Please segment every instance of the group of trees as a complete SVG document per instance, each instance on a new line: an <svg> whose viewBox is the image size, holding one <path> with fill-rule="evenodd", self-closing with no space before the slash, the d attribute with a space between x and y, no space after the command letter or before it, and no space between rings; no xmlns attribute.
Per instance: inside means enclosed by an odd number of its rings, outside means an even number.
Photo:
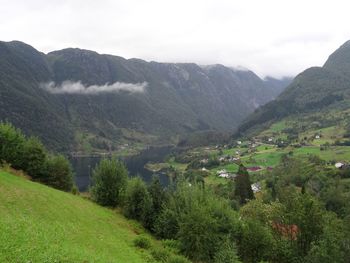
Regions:
<svg viewBox="0 0 350 263"><path fill-rule="evenodd" d="M178 175L172 184L164 189L158 177L154 176L148 185L140 177L128 178L128 172L123 163L114 159L103 159L94 169L90 191L92 199L101 205L121 208L126 217L139 221L146 228L160 239L171 240L174 247L195 262L233 263L238 262L284 262L288 263L303 262L311 263L348 262L350 255L350 205L349 185L342 172L338 172L325 166L325 162L313 155L303 159L291 156L284 156L278 166L264 178L266 183L266 190L255 200L247 170L241 165L234 181L230 181L222 191L205 185L201 175L189 170L183 175ZM64 156L50 154L36 137L27 137L19 130L7 123L0 123L0 160L15 169L22 170L33 179L61 190L70 191L73 186L72 168Z"/></svg>
<svg viewBox="0 0 350 263"><path fill-rule="evenodd" d="M91 189L92 197L101 205L119 206L127 217L139 221L151 232L160 239L172 240L179 251L195 262L213 262L217 263L236 262L311 262L345 262L350 254L350 229L347 224L349 220L344 213L334 213L340 207L336 200L326 200L322 197L327 192L315 192L320 181L325 180L319 166L324 164L313 158L306 160L298 160L287 156L270 176L267 185L268 189L259 199L255 199L250 187L249 175L242 165L235 181L228 185L228 195L218 194L215 190L196 181L189 181L189 178L179 176L175 182L166 188L161 185L158 177L154 177L148 186L140 177L128 179L126 170L120 162L113 160L102 160L93 173L93 180L95 184Z"/></svg>
<svg viewBox="0 0 350 263"><path fill-rule="evenodd" d="M12 125L8 123L0 123L0 159L2 165L6 164L17 170L22 170L34 180L64 191L70 191L74 185L73 180L73 175L71 166L68 160L62 155L54 155L49 153L37 137L27 137L18 129L17 129Z"/></svg>

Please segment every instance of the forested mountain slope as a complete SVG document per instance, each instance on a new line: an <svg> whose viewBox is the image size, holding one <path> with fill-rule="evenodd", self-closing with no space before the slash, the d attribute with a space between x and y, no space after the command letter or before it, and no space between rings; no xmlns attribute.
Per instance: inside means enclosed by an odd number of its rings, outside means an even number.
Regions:
<svg viewBox="0 0 350 263"><path fill-rule="evenodd" d="M301 114L317 112L327 110L329 108L335 109L338 105L342 107L347 103L350 98L350 42L346 42L328 58L323 67L312 67L299 74L287 88L274 100L259 108L245 120L239 129L237 135L242 135L258 129L286 117L297 114Z"/></svg>
<svg viewBox="0 0 350 263"><path fill-rule="evenodd" d="M147 143L172 140L192 132L213 130L228 131L233 129L250 113L256 108L273 99L277 91L251 71L233 69L221 65L201 66L190 63L181 64L149 62L138 59L130 59L109 55L102 55L92 51L71 48L52 52L46 55L21 42L0 42L0 119L9 121L26 132L41 137L50 148L61 151L73 150L82 151L92 148L113 149L119 144L128 142Z"/></svg>

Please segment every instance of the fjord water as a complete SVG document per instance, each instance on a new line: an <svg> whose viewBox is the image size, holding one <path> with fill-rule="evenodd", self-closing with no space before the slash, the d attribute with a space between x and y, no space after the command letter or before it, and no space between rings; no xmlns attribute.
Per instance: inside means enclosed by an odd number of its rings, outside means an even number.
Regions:
<svg viewBox="0 0 350 263"><path fill-rule="evenodd" d="M163 172L153 172L148 170L144 167L147 162L160 162L164 161L165 157L173 151L175 147L169 146L165 146L161 147L151 147L143 151L137 155L132 156L128 157L120 158L125 164L129 172L129 176L139 176L147 182L150 182L153 175L156 174L158 175L163 186L167 186L169 183L169 179L167 175ZM75 175L75 181L80 191L86 191L88 188L90 183L93 170L97 164L98 164L102 157L90 156L85 156L83 157L71 157L70 160L72 164Z"/></svg>

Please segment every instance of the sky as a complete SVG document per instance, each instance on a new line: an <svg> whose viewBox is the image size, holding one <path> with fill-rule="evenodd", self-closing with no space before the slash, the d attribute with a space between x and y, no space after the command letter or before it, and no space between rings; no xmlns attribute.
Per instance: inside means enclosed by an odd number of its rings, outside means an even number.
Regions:
<svg viewBox="0 0 350 263"><path fill-rule="evenodd" d="M159 0L7 0L0 0L0 41L20 40L45 53L55 50L72 47L94 50L100 53L111 54L129 58L140 58L148 61L169 62L193 62L204 65L211 64L221 64L234 67L241 66L252 70L262 77L267 75L279 78L283 76L294 76L311 66L322 66L331 53L350 38L350 18L348 14L350 9L350 1L336 0L328 1L320 0Z"/></svg>

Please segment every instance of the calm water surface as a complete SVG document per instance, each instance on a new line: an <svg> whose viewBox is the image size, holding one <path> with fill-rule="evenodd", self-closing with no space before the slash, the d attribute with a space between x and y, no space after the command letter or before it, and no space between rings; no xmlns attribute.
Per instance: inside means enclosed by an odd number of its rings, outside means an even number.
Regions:
<svg viewBox="0 0 350 263"><path fill-rule="evenodd" d="M157 174L159 177L163 185L166 186L169 184L169 179L167 175L163 172L154 173L144 168L145 164L148 162L160 162L164 161L165 157L176 150L173 146L166 146L164 147L151 147L137 155L129 157L122 158L126 166L129 171L129 176L134 176L138 175L143 178L146 182L150 182L153 174ZM92 171L102 158L100 157L71 157L70 160L72 164L75 175L75 180L78 187L80 191L85 191L88 189L90 182L90 178L92 174Z"/></svg>

